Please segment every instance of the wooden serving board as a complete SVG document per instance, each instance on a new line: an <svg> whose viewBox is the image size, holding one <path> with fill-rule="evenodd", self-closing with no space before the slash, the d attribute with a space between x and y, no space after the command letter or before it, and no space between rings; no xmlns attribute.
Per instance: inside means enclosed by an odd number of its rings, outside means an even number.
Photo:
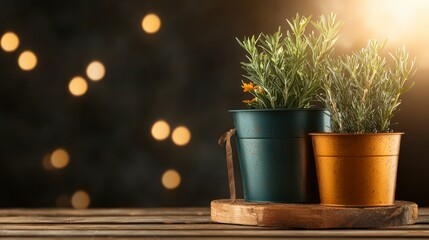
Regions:
<svg viewBox="0 0 429 240"><path fill-rule="evenodd" d="M270 203L252 203L239 200L232 202L229 200L215 200L211 202L211 217L212 221L221 223L247 225L280 228L318 229L339 228L376 228L415 224L418 219L418 207L416 203L405 201L396 201L394 206L361 208L353 207L334 207L322 206L318 204L292 204Z"/></svg>

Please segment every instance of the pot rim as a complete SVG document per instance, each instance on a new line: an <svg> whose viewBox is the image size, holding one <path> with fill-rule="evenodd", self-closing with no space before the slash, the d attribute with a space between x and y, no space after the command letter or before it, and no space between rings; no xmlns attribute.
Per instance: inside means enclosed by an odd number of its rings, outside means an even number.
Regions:
<svg viewBox="0 0 429 240"><path fill-rule="evenodd" d="M307 135L314 136L368 136L387 135L403 135L406 133L402 132L388 132L370 133L342 133L324 132L318 132L316 133L310 133Z"/></svg>
<svg viewBox="0 0 429 240"><path fill-rule="evenodd" d="M332 203L334 204L328 203L320 203L321 206L334 207L341 207L354 208L371 207L388 207L395 206L395 203L391 204L382 204L384 203L376 204L342 204Z"/></svg>
<svg viewBox="0 0 429 240"><path fill-rule="evenodd" d="M227 111L231 113L240 112L273 112L290 111L327 111L327 109L325 108L296 108L290 109L282 108L279 108L275 109L231 109Z"/></svg>

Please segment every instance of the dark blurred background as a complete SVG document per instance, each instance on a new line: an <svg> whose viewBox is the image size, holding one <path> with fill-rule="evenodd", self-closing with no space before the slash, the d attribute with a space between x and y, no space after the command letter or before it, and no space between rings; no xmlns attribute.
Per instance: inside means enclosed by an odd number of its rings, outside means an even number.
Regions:
<svg viewBox="0 0 429 240"><path fill-rule="evenodd" d="M302 1L270 0L180 0L126 0L81 0L65 1L1 0L0 5L0 33L3 38L0 53L0 207L141 207L164 206L208 206L211 200L229 197L223 148L217 145L217 138L233 125L227 110L246 107L240 102L245 97L240 89L241 71L239 62L244 60L244 52L233 38L274 31L281 25L286 28L285 19L293 16L297 13L315 16L335 12L345 21L337 48L338 53L348 52L364 46L368 38L389 39L387 49L405 44L417 61L418 71L414 78L416 87L404 96L400 111L395 118L395 130L406 132L402 144L397 186L397 199L414 201L423 206L429 206L429 146L426 134L429 130L429 83L426 77L429 70L429 35L426 24L428 20L429 2L416 0L405 1L385 0L376 1L306 0Z"/></svg>

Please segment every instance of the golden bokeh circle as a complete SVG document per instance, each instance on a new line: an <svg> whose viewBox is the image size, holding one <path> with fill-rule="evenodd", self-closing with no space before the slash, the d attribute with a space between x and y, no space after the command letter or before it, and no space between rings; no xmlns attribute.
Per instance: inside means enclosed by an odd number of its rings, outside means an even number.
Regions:
<svg viewBox="0 0 429 240"><path fill-rule="evenodd" d="M89 207L90 203L90 197L88 193L82 190L78 190L72 195L71 200L71 204L73 208L78 209L84 209Z"/></svg>
<svg viewBox="0 0 429 240"><path fill-rule="evenodd" d="M180 185L181 181L181 177L179 173L175 170L173 169L169 169L163 173L161 180L162 184L165 188L170 190L173 189L177 188Z"/></svg>
<svg viewBox="0 0 429 240"><path fill-rule="evenodd" d="M88 85L84 78L80 77L81 76L77 76L73 78L72 79L69 83L68 88L71 94L75 96L80 96L84 95L87 91L88 89Z"/></svg>
<svg viewBox="0 0 429 240"><path fill-rule="evenodd" d="M7 52L11 52L16 50L18 48L19 44L19 39L17 35L13 32L7 32L1 37L0 44L1 48L5 51Z"/></svg>
<svg viewBox="0 0 429 240"><path fill-rule="evenodd" d="M159 31L159 30L161 26L161 20L159 16L157 14L153 13L150 13L145 16L144 17L141 24L142 28L146 33L153 34Z"/></svg>
<svg viewBox="0 0 429 240"><path fill-rule="evenodd" d="M164 140L168 138L170 134L170 127L168 123L166 121L162 120L158 120L158 121L154 123L151 129L151 133L154 139L159 140L159 141Z"/></svg>
<svg viewBox="0 0 429 240"><path fill-rule="evenodd" d="M69 156L68 152L65 149L59 148L54 151L53 152L50 157L50 161L52 166L57 169L65 168L68 165L69 161Z"/></svg>
<svg viewBox="0 0 429 240"><path fill-rule="evenodd" d="M87 67L86 69L86 73L89 79L93 81L98 81L102 79L105 75L105 68L103 64L99 61L92 61Z"/></svg>
<svg viewBox="0 0 429 240"><path fill-rule="evenodd" d="M172 133L172 140L176 145L181 146L187 145L190 142L191 138L191 133L189 129L187 127L183 126L178 126L177 129L176 127Z"/></svg>
<svg viewBox="0 0 429 240"><path fill-rule="evenodd" d="M34 69L36 67L37 63L37 57L34 52L28 50L21 53L18 59L18 64L21 69L25 71L29 71Z"/></svg>

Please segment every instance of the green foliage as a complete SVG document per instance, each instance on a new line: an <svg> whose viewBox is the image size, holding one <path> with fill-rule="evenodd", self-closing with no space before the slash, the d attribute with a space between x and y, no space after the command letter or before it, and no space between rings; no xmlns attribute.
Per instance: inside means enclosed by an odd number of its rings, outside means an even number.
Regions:
<svg viewBox="0 0 429 240"><path fill-rule="evenodd" d="M381 42L374 40L369 40L367 47L348 55L328 62L328 68L330 73L327 78L322 84L322 88L324 92L321 96L331 116L331 127L333 132L344 133L364 133L391 132L391 120L394 114L401 102L400 95L411 88L413 84L405 84L407 80L413 76L416 70L414 61L409 62L409 54L404 47L398 48L394 54L390 54L391 58L390 64L381 54L386 42Z"/></svg>
<svg viewBox="0 0 429 240"><path fill-rule="evenodd" d="M328 73L326 66L327 59L329 59L333 51L333 46L337 39L341 21L337 22L335 14L331 14L327 17L322 15L316 22L311 21L311 17L299 16L298 14L291 21L287 20L290 28L284 38L280 28L273 34L266 34L262 33L257 37L246 37L241 41L237 39L238 43L246 50L248 62L242 62L241 64L246 74L242 75L250 81L250 83L242 82L243 91L253 95L253 99L244 101L249 107L256 108L309 108L316 99L317 92L320 88L321 81ZM310 23L314 27L314 31L308 33L307 28Z"/></svg>

